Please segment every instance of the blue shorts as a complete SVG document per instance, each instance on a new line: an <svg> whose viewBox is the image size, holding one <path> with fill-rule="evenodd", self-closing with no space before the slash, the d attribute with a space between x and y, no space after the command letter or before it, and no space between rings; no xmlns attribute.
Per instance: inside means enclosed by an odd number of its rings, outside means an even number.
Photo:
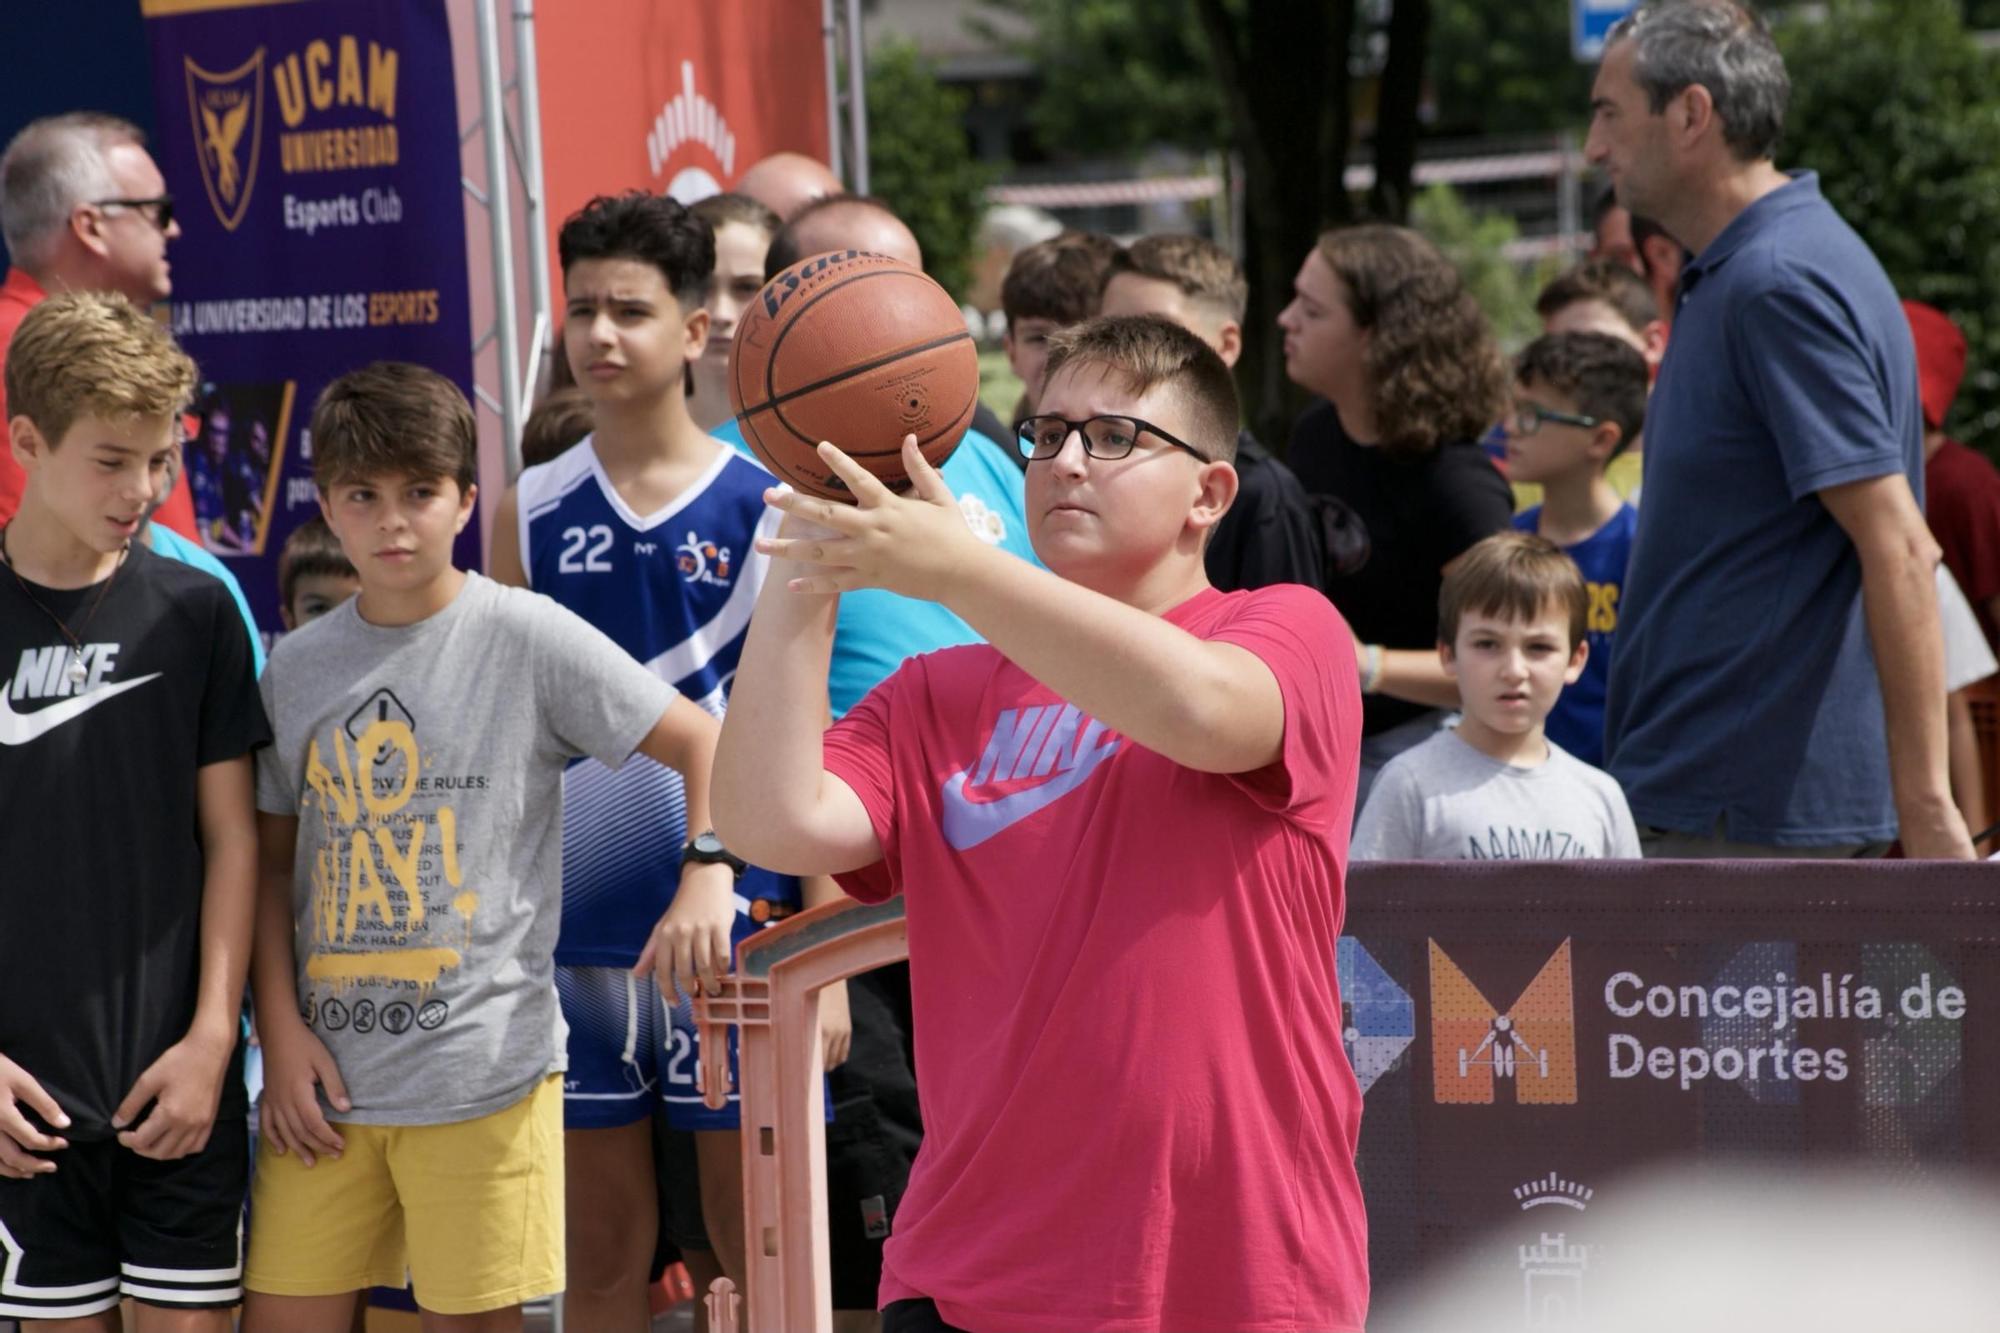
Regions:
<svg viewBox="0 0 2000 1333"><path fill-rule="evenodd" d="M650 1116L659 1082L664 1021L659 993L651 980L635 976L625 967L556 965L555 978L563 1016L569 1028L567 1072L564 1076L564 1126L566 1130L616 1128L644 1121Z"/></svg>

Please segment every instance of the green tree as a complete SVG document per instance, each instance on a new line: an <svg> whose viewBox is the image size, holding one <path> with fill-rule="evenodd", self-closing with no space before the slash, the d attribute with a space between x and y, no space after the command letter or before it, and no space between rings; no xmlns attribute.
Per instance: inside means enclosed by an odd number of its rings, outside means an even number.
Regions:
<svg viewBox="0 0 2000 1333"><path fill-rule="evenodd" d="M1482 3L1478 0L1437 0L1429 47L1430 82L1436 107L1435 133L1443 135L1546 133L1584 125L1594 68L1573 59L1570 8L1567 3Z"/></svg>
<svg viewBox="0 0 2000 1333"><path fill-rule="evenodd" d="M928 273L955 296L962 297L970 283L970 265L990 171L974 158L964 123L969 97L942 84L911 42L891 39L876 46L869 55L866 84L871 192L886 201L910 227L922 248Z"/></svg>
<svg viewBox="0 0 2000 1333"><path fill-rule="evenodd" d="M1777 29L1794 85L1780 164L1818 170L1825 195L1870 245L1900 293L1948 311L1971 343L1971 369L1950 425L1961 439L2000 453L2000 225L2000 58L1979 49L1964 25L1958 0L1899 0L1894 5L1832 0L1821 19L1794 18Z"/></svg>
<svg viewBox="0 0 2000 1333"><path fill-rule="evenodd" d="M1507 256L1506 249L1518 236L1518 225L1508 215L1471 209L1449 185L1435 184L1418 193L1411 211L1411 225L1431 239L1454 264L1486 314L1499 344L1511 354L1541 333L1541 323L1534 301L1542 286L1556 274L1561 262L1552 258L1529 268Z"/></svg>

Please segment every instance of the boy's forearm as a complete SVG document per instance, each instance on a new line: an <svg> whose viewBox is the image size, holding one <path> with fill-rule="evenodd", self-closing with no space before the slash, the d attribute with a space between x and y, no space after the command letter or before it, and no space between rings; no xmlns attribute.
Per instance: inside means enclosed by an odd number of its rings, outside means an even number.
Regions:
<svg viewBox="0 0 2000 1333"><path fill-rule="evenodd" d="M258 866L249 759L245 757L203 767L198 776L199 821L204 862L196 1012L188 1033L233 1045L240 1019L242 999L251 955Z"/></svg>
<svg viewBox="0 0 2000 1333"><path fill-rule="evenodd" d="M1177 762L1205 771L1241 772L1273 761L1282 738L1283 708L1275 677L1243 648L1201 640L1160 617L1095 592L990 547L954 584L945 603L1006 657L1066 700L1105 726Z"/></svg>
<svg viewBox="0 0 2000 1333"><path fill-rule="evenodd" d="M266 1032L288 1020L300 1023L294 946L295 926L292 898L291 846L273 847L272 827L296 823L267 816L260 823L259 871L256 896L251 978L253 1002L260 1030Z"/></svg>
<svg viewBox="0 0 2000 1333"><path fill-rule="evenodd" d="M755 864L775 861L766 839L817 807L824 778L823 736L827 711L827 689L838 597L795 594L785 585L794 567L788 561L774 561L748 630L716 756L709 795L717 832L726 845Z"/></svg>

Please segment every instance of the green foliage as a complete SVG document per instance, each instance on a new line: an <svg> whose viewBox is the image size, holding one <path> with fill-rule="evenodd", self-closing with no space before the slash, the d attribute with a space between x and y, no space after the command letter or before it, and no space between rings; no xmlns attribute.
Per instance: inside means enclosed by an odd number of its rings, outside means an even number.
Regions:
<svg viewBox="0 0 2000 1333"><path fill-rule="evenodd" d="M1033 35L1021 49L1037 64L1042 86L1030 115L1038 141L1051 150L1083 156L1134 156L1156 143L1201 150L1227 145L1231 128L1192 0L1008 0L1004 5L988 0L989 8L1015 10L1028 20Z"/></svg>
<svg viewBox="0 0 2000 1333"><path fill-rule="evenodd" d="M1435 131L1443 135L1543 133L1582 126L1586 119L1593 67L1577 62L1571 54L1570 7L1566 2L1494 3L1489 0L1436 0L1432 9L1429 74L1437 109Z"/></svg>
<svg viewBox="0 0 2000 1333"><path fill-rule="evenodd" d="M1898 0L1893 5L1831 0L1821 21L1799 18L1778 28L1794 88L1780 164L1819 170L1825 195L1871 246L1900 292L1948 311L1969 337L1971 369L1950 425L1958 436L1991 452L2000 449L2000 217L2000 58L1980 51L1963 25L1958 0Z"/></svg>
<svg viewBox="0 0 2000 1333"><path fill-rule="evenodd" d="M1496 338L1504 350L1515 351L1540 333L1540 321L1533 305L1541 287L1553 274L1554 262L1528 268L1507 257L1505 248L1518 237L1516 223L1504 214L1472 211L1449 185L1434 184L1419 194L1412 207L1411 225L1431 239L1451 259L1489 319Z"/></svg>
<svg viewBox="0 0 2000 1333"><path fill-rule="evenodd" d="M923 250L927 271L945 288L961 299L970 284L970 265L990 171L974 158L963 120L970 100L965 93L944 87L913 45L905 40L880 43L869 55L866 87L872 193L886 201L911 228Z"/></svg>

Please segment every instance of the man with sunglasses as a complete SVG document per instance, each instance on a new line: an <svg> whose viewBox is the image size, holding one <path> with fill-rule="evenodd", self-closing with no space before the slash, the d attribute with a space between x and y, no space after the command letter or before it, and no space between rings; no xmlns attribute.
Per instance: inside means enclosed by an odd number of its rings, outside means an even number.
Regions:
<svg viewBox="0 0 2000 1333"><path fill-rule="evenodd" d="M0 288L0 368L4 368L4 349L27 311L51 293L69 291L119 292L144 309L166 299L172 289L166 245L181 235L162 173L144 146L144 133L128 121L101 113L77 112L35 120L19 132L0 156L0 230L13 264ZM0 449L0 524L9 520L18 506L26 478L9 453ZM197 533L192 504L184 487L176 492L154 520L192 539ZM4 392L0 390L0 422L6 419Z"/></svg>

